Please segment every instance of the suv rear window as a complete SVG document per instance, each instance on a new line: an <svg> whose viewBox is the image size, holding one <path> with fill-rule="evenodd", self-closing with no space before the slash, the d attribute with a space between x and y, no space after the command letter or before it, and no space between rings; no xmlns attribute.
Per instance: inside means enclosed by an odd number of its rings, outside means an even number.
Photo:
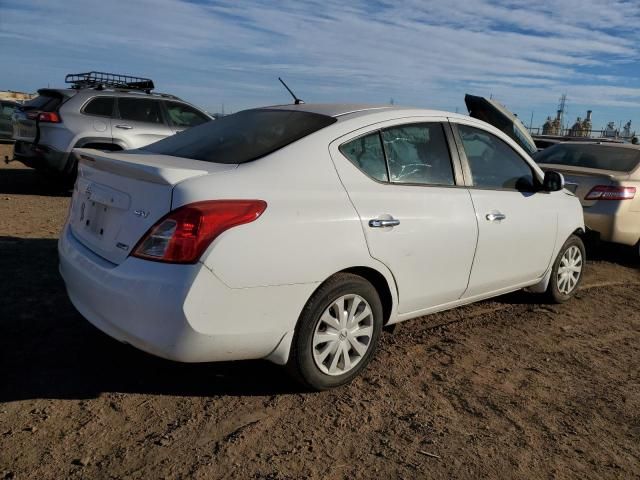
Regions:
<svg viewBox="0 0 640 480"><path fill-rule="evenodd" d="M597 145L559 144L548 148L538 153L534 158L537 163L573 166L578 167L598 169L622 172L629 172L635 169L638 165L640 161L640 149L625 147L620 147L604 145Z"/></svg>
<svg viewBox="0 0 640 480"><path fill-rule="evenodd" d="M335 122L336 118L309 112L269 109L253 109L226 116L214 121L208 122L144 147L143 151L216 163L231 164L245 163L262 157L288 145Z"/></svg>
<svg viewBox="0 0 640 480"><path fill-rule="evenodd" d="M111 117L113 113L114 107L114 97L97 97L93 99L85 106L83 111L85 114L101 116Z"/></svg>
<svg viewBox="0 0 640 480"><path fill-rule="evenodd" d="M56 111L63 101L63 97L54 95L46 94L42 94L24 103L21 110L37 110L47 112L52 112Z"/></svg>

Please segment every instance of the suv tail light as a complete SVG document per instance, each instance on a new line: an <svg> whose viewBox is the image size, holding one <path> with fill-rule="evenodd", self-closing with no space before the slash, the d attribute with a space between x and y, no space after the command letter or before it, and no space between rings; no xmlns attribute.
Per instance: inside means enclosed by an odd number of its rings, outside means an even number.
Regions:
<svg viewBox="0 0 640 480"><path fill-rule="evenodd" d="M592 188L590 192L585 196L585 200L622 200L633 199L635 195L636 189L635 187L607 186L600 185Z"/></svg>
<svg viewBox="0 0 640 480"><path fill-rule="evenodd" d="M58 113L54 112L32 112L27 114L28 118L33 120L37 119L41 123L60 123L61 119Z"/></svg>
<svg viewBox="0 0 640 480"><path fill-rule="evenodd" d="M149 260L171 263L196 263L209 245L221 234L230 228L255 221L265 210L268 204L261 200L217 200L192 203L176 209L158 221L141 239L133 251L132 256Z"/></svg>

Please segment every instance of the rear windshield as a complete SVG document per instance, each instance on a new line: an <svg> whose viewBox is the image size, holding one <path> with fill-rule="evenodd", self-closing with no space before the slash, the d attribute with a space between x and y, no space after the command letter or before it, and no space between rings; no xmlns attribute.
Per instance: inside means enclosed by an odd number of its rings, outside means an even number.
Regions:
<svg viewBox="0 0 640 480"><path fill-rule="evenodd" d="M22 110L36 110L48 112L54 112L59 107L63 100L63 96L52 95L48 94L44 94L36 97L23 104Z"/></svg>
<svg viewBox="0 0 640 480"><path fill-rule="evenodd" d="M336 118L308 112L270 109L255 109L240 112L196 126L180 133L144 147L143 151L210 162L228 164L245 163L262 157L298 140L335 122Z"/></svg>
<svg viewBox="0 0 640 480"><path fill-rule="evenodd" d="M558 144L542 151L538 153L535 157L536 162L540 163L562 165L607 170L622 172L629 172L635 169L638 165L640 161L640 149L599 145Z"/></svg>

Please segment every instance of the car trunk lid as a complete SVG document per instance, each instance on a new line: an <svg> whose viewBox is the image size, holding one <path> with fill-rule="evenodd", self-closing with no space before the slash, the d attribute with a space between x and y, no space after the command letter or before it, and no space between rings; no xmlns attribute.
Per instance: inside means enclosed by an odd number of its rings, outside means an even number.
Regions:
<svg viewBox="0 0 640 480"><path fill-rule="evenodd" d="M237 167L233 164L216 164L173 157L139 153L109 153L88 149L75 149L75 153L79 160L78 177L74 189L68 223L74 236L85 246L98 255L117 265L125 260L140 239L157 221L171 210L173 188L177 183L193 177L230 171Z"/></svg>
<svg viewBox="0 0 640 480"><path fill-rule="evenodd" d="M588 193L596 186L609 186L616 185L621 181L626 179L630 176L625 173L584 168L553 164L544 164L542 163L538 165L545 171L552 170L563 174L565 181L565 188L573 192L579 199L583 207L589 207L595 204L598 200L584 200Z"/></svg>
<svg viewBox="0 0 640 480"><path fill-rule="evenodd" d="M537 148L533 139L527 129L517 117L504 106L492 99L465 94L465 102L470 116L486 122L502 131L510 137L524 149L529 155L533 155L537 152Z"/></svg>

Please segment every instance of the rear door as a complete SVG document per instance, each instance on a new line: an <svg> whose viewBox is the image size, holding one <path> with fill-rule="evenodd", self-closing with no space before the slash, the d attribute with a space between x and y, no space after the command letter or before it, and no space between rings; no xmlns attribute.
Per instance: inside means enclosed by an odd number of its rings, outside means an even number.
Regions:
<svg viewBox="0 0 640 480"><path fill-rule="evenodd" d="M173 132L177 133L187 129L201 124L211 120L208 116L191 106L180 102L166 100L164 103L166 108L167 116L170 125Z"/></svg>
<svg viewBox="0 0 640 480"><path fill-rule="evenodd" d="M166 122L163 112L161 100L156 98L139 98L122 96L117 98L117 117L113 120L112 135L116 143L120 143L130 149L137 149L167 137L173 133Z"/></svg>
<svg viewBox="0 0 640 480"><path fill-rule="evenodd" d="M418 311L457 300L466 289L477 238L477 227L473 207L469 193L463 184L457 156L449 147L452 139L443 118L417 118L385 123L374 129L364 129L341 138L331 144L330 151L340 177L359 216L371 256L388 266L396 279L399 295L399 314Z"/></svg>
<svg viewBox="0 0 640 480"><path fill-rule="evenodd" d="M462 119L451 124L456 131L470 194L474 205L479 230L478 243L467 291L465 297L488 294L503 289L511 288L539 278L545 273L550 263L556 239L558 215L553 194L540 191L540 179L531 164L504 140L473 123L465 124Z"/></svg>
<svg viewBox="0 0 640 480"><path fill-rule="evenodd" d="M84 116L83 120L86 124L91 126L92 132L87 132L86 127L82 130L89 136L93 134L98 138L101 143L112 142L112 130L115 113L115 97L108 95L100 95L90 99L82 108L81 111Z"/></svg>

